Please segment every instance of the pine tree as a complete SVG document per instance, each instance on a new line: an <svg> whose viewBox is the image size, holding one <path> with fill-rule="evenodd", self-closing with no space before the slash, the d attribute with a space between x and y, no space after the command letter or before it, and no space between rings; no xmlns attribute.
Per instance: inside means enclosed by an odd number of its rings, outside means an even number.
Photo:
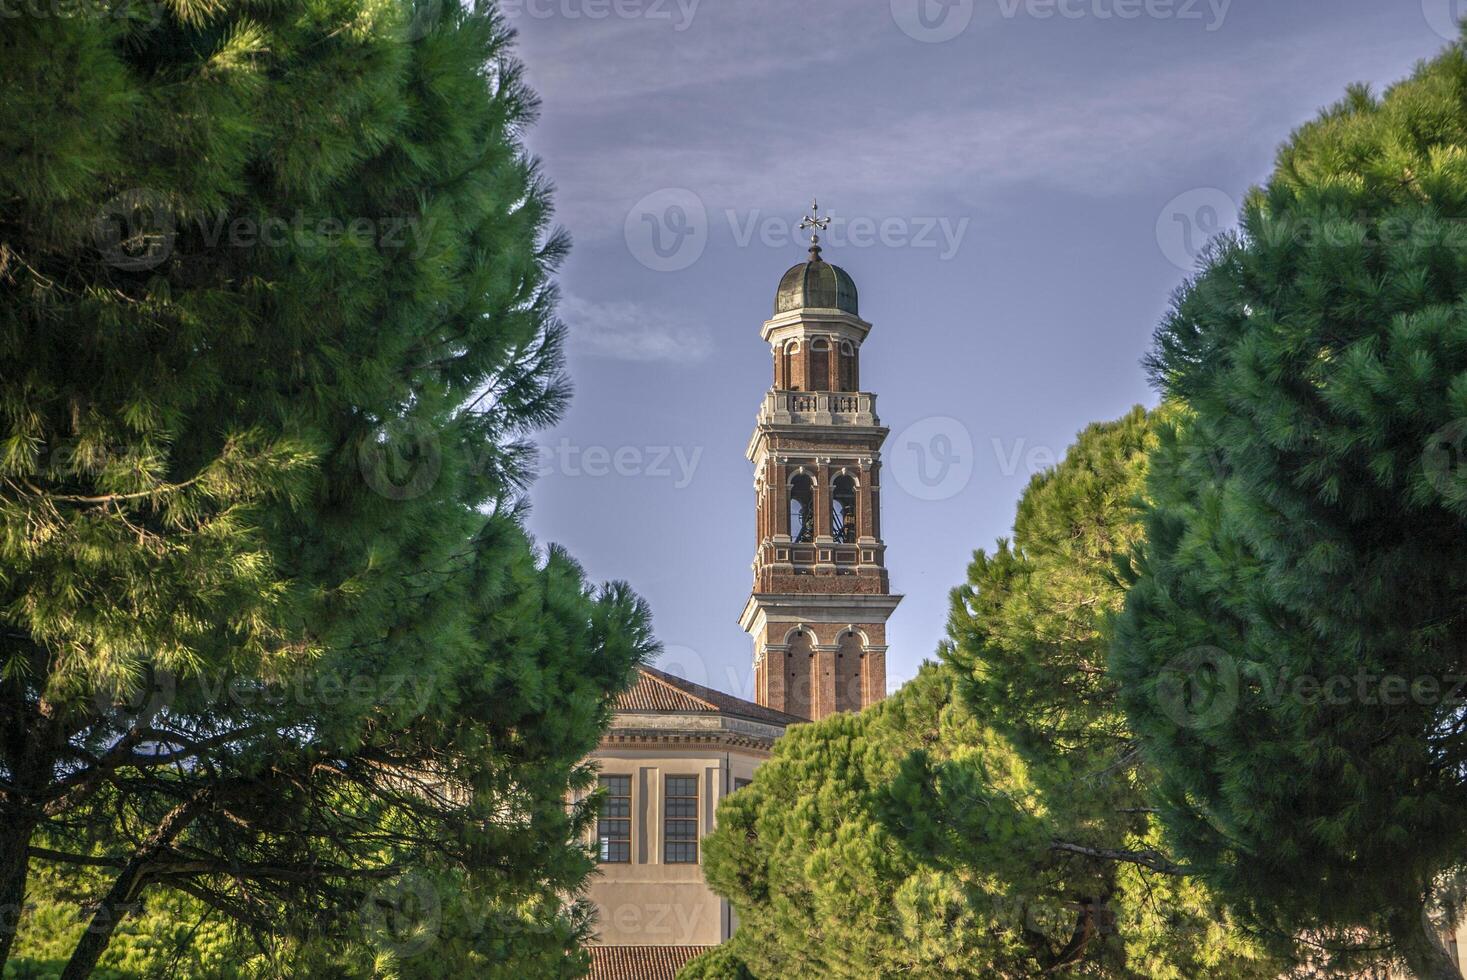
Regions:
<svg viewBox="0 0 1467 980"><path fill-rule="evenodd" d="M523 433L556 418L566 395L551 276L568 243L549 228L549 190L519 141L535 110L499 14L450 2L107 0L64 18L38 8L7 20L0 44L0 384L0 962L9 956L31 866L101 869L66 976L87 976L120 923L159 889L182 893L260 940L343 960L359 973L428 975L463 967L498 976L537 961L574 974L587 912L563 903L593 867L579 841L589 811L563 802L590 777L583 765L632 666L652 649L645 608L623 585L591 590L578 566L557 548L539 554L521 529L517 504L530 468ZM377 942L364 954L348 942L367 931Z"/></svg>
<svg viewBox="0 0 1467 980"><path fill-rule="evenodd" d="M1179 410L1152 462L1146 551L1118 631L1114 663L1128 711L1162 775L1163 816L1182 857L1256 926L1335 953L1387 945L1420 977L1459 976L1436 931L1461 908L1456 882L1467 850L1467 750L1456 683L1467 659L1463 598L1467 593L1467 482L1453 457L1467 433L1467 209L1467 54L1458 44L1379 98L1360 88L1295 134L1280 152L1272 177L1244 206L1239 235L1219 241L1158 331L1153 376Z"/></svg>
<svg viewBox="0 0 1467 980"><path fill-rule="evenodd" d="M1059 466L1035 477L1019 504L1014 540L975 555L966 585L956 590L942 657L890 698L858 716L839 715L789 731L750 785L725 801L704 851L707 878L735 907L741 923L730 954L756 977L812 976L1027 977L1056 973L1129 978L1276 977L1284 966L1222 914L1206 890L1165 854L1147 803L1149 780L1107 674L1107 617L1120 606L1125 592L1115 566L1130 553L1140 534L1137 500L1153 438L1151 419L1139 408L1120 421L1087 428Z"/></svg>

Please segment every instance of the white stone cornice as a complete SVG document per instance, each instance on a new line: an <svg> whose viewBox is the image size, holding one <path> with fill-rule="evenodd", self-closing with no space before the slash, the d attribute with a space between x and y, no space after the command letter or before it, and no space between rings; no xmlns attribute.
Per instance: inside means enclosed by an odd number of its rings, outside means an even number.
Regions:
<svg viewBox="0 0 1467 980"><path fill-rule="evenodd" d="M781 594L753 593L748 599L739 620L741 626L747 633L758 634L766 623L795 624L813 623L845 625L852 622L884 622L897 607L903 596L891 594Z"/></svg>
<svg viewBox="0 0 1467 980"><path fill-rule="evenodd" d="M783 734L785 726L723 714L672 712L640 712L616 711L607 734L622 736L676 738L698 738L739 737L771 742Z"/></svg>
<svg viewBox="0 0 1467 980"><path fill-rule="evenodd" d="M764 323L761 332L761 338L772 346L789 339L803 339L816 336L833 336L860 345L870 333L873 325L856 315L837 310L798 309L779 314Z"/></svg>

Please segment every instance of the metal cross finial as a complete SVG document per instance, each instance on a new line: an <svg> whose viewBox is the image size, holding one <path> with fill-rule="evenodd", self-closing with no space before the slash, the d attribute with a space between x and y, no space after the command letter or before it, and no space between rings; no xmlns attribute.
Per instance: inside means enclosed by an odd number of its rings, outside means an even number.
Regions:
<svg viewBox="0 0 1467 980"><path fill-rule="evenodd" d="M800 230L808 230L813 229L810 252L812 259L818 260L820 251L819 243L820 241L819 232L828 229L831 222L831 216L819 217L818 199L812 198L811 213L803 217L799 226Z"/></svg>

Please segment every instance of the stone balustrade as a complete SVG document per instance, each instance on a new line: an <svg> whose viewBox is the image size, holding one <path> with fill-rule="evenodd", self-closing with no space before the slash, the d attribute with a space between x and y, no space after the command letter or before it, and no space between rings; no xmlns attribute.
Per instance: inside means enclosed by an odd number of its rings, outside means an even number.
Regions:
<svg viewBox="0 0 1467 980"><path fill-rule="evenodd" d="M767 391L758 419L760 424L804 424L850 426L877 426L881 424L876 412L876 394L864 392L811 392L780 390Z"/></svg>

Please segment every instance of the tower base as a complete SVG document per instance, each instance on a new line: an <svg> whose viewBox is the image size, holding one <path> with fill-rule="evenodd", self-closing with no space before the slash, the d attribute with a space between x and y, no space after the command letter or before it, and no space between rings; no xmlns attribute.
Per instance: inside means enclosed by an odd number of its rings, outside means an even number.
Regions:
<svg viewBox="0 0 1467 980"><path fill-rule="evenodd" d="M889 594L769 594L756 592L748 599L739 624L755 639L755 700L762 705L815 721L838 711L859 711L883 699L886 692L886 622L903 597Z"/></svg>

